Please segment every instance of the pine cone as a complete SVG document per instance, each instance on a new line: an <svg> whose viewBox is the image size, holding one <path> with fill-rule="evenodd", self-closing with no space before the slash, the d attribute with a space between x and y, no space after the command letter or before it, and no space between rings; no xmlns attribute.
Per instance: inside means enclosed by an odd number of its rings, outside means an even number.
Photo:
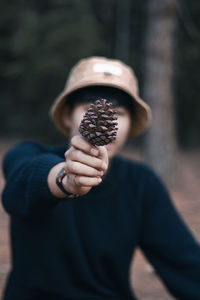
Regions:
<svg viewBox="0 0 200 300"><path fill-rule="evenodd" d="M100 99L91 104L88 110L83 117L79 127L79 131L84 138L89 141L92 145L101 146L111 143L116 137L118 128L116 127L117 123L116 120L117 120L116 111L114 111L112 107L112 103L104 99Z"/></svg>

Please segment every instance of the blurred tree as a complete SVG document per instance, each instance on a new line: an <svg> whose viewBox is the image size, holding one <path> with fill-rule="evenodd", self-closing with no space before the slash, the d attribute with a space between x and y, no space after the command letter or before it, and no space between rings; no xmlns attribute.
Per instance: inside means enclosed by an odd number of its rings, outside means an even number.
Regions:
<svg viewBox="0 0 200 300"><path fill-rule="evenodd" d="M113 57L113 49L115 41L115 24L114 20L115 16L115 8L114 10L116 0L90 0L90 3L92 8L92 12L95 17L97 23L98 29L98 46L97 50L96 55L100 55L109 57Z"/></svg>
<svg viewBox="0 0 200 300"><path fill-rule="evenodd" d="M119 59L127 63L129 62L130 43L131 31L130 33L131 26L130 22L131 14L131 0L126 0L122 1L120 0L116 0L116 7L115 22L116 26L115 45L114 54L115 58Z"/></svg>
<svg viewBox="0 0 200 300"><path fill-rule="evenodd" d="M12 10L7 6L8 16L4 23L0 21L0 30L10 30L11 32L6 38L6 55L12 57L12 61L7 62L3 56L4 66L0 75L4 81L10 83L10 88L16 92L9 99L10 104L15 105L15 112L14 116L6 126L13 132L17 132L23 134L32 134L37 136L39 132L42 137L50 138L53 133L47 129L51 128L49 124L48 109L54 98L62 89L68 72L74 63L79 59L94 53L98 47L97 33L98 29L88 1L75 0L75 1L67 1L62 5L58 2L51 0L45 10L43 5L39 1L27 3L26 1L20 1L21 7L17 9L18 3L12 2ZM10 27L10 18L13 22L15 27ZM3 99L4 103L8 101L3 96ZM4 105L4 112L5 114L6 105ZM4 128L1 126L2 135Z"/></svg>
<svg viewBox="0 0 200 300"><path fill-rule="evenodd" d="M15 74L16 70L11 67L14 60L15 60L15 56L13 53L11 45L11 37L17 24L17 19L15 16L15 9L13 5L12 1L8 0L9 1L3 0L0 3L1 18L0 19L0 116L1 124L0 128L8 125L7 121L9 118L8 114L9 110L11 111L11 101L13 94L14 96L15 85L13 85L13 89L10 89L8 79L12 77L12 74Z"/></svg>
<svg viewBox="0 0 200 300"><path fill-rule="evenodd" d="M200 124L200 100L199 102L200 86L199 76L200 56L200 1L190 0L179 1L179 29L177 37L176 52L175 86L176 97L177 125L177 129L179 145L183 148L196 148L200 146L199 132Z"/></svg>
<svg viewBox="0 0 200 300"><path fill-rule="evenodd" d="M172 88L173 70L173 47L175 42L174 37L174 33L177 15L177 9L176 0L149 0L148 5L148 19L146 37L144 80L144 98L148 100L152 110L153 118L151 126L146 136L146 149L148 160L159 173L162 174L169 175L174 166L176 157L176 146L174 116L173 92Z"/></svg>

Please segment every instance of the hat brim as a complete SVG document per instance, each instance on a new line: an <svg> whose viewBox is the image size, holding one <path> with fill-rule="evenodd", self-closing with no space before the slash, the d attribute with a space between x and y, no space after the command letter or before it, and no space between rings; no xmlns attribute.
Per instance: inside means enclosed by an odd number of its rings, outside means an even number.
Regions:
<svg viewBox="0 0 200 300"><path fill-rule="evenodd" d="M90 81L81 83L77 86L72 87L65 90L57 97L51 109L50 113L53 120L58 130L62 133L67 136L69 135L69 129L64 124L62 116L64 107L67 105L67 97L73 92L78 89L90 86L109 86L121 90L130 95L133 100L135 104L135 110L132 116L133 121L130 129L129 136L131 138L135 137L141 134L145 131L149 124L152 118L151 114L151 110L149 106L136 94L124 87L120 83L120 86L114 83L113 84L105 82L96 82L92 83L90 79Z"/></svg>

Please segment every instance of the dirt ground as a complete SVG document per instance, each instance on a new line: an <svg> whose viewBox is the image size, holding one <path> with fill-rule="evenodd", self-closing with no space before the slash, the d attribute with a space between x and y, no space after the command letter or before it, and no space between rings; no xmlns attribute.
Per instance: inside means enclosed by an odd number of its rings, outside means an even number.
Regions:
<svg viewBox="0 0 200 300"><path fill-rule="evenodd" d="M178 157L178 166L173 177L175 181L166 182L177 210L181 213L185 221L189 226L193 234L199 242L200 240L200 200L199 196L200 188L200 153L193 151L194 152L180 153ZM133 283L135 292L139 300L167 300L174 299L166 290L164 286L155 273L152 268L145 259L140 251L137 250L131 265L131 282ZM9 220L0 203L0 299L5 284L7 275L10 267L10 259L9 236L8 232L9 228ZM7 149L13 145L13 141L0 141L0 167L3 154L5 153ZM4 183L1 168L0 169L0 196ZM131 157L135 155L129 151L130 150L125 151L125 155Z"/></svg>

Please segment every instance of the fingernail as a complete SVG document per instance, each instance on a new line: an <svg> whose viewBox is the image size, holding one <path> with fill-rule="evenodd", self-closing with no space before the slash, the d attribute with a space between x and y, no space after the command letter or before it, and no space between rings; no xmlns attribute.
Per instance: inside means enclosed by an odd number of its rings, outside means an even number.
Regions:
<svg viewBox="0 0 200 300"><path fill-rule="evenodd" d="M102 162L102 164L101 168L104 170L108 169L107 168L107 164L104 162Z"/></svg>
<svg viewBox="0 0 200 300"><path fill-rule="evenodd" d="M99 177L98 179L99 183L102 182L102 178Z"/></svg>
<svg viewBox="0 0 200 300"><path fill-rule="evenodd" d="M103 176L104 172L102 171L98 171L98 176Z"/></svg>
<svg viewBox="0 0 200 300"><path fill-rule="evenodd" d="M93 147L90 151L91 154L95 156L99 155L98 154L98 150L94 148Z"/></svg>

